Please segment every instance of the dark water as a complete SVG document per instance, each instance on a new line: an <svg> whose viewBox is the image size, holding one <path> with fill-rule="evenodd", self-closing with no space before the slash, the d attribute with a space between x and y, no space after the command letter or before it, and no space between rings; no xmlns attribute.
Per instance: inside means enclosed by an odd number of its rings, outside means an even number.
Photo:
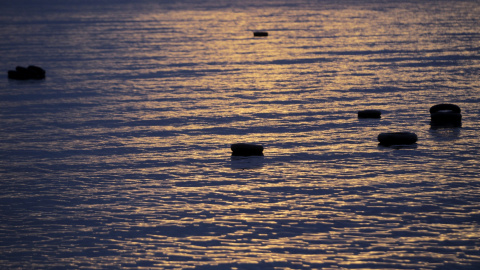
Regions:
<svg viewBox="0 0 480 270"><path fill-rule="evenodd" d="M177 269L478 269L480 263L480 188L479 144L480 6L477 1L293 1L131 1L24 1L6 2L0 11L0 66L4 76L0 80L0 269ZM461 128L431 128L429 108L437 103L453 103L461 106L463 119ZM376 139L378 133L406 130L418 134L418 143L410 147L380 147ZM47 79L40 81L16 81L7 79L7 70L34 64L47 70ZM253 142L265 146L265 157L231 158L230 143ZM382 119L357 119L357 111L365 109L381 109ZM253 30L269 31L267 38L253 38Z"/></svg>

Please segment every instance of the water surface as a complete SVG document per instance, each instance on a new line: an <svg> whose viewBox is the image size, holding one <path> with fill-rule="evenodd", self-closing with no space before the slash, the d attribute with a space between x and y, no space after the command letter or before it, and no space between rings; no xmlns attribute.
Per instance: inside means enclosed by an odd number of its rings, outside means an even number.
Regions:
<svg viewBox="0 0 480 270"><path fill-rule="evenodd" d="M340 1L205 1L83 1L72 6L72 1L50 1L40 4L27 0L6 3L0 12L0 48L2 52L0 94L0 269L162 269L183 268L214 269L477 269L480 265L480 191L479 140L480 8L476 1ZM462 107L462 128L431 128L428 108L439 103L453 103ZM375 137L381 132L414 131L420 140L412 147L380 147ZM48 71L44 81L15 81L7 79L6 71L33 63ZM231 158L230 144L239 142L259 143L265 147L265 157ZM382 119L357 119L357 111L365 109L381 109ZM269 31L266 38L253 38L253 31Z"/></svg>

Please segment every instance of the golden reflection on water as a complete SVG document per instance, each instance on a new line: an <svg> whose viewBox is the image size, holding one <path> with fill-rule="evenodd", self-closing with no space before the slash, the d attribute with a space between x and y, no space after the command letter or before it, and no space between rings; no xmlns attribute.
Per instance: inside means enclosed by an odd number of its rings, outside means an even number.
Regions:
<svg viewBox="0 0 480 270"><path fill-rule="evenodd" d="M147 268L231 265L240 269L246 266L298 268L424 268L447 267L444 263L479 264L479 230L477 221L478 186L474 180L478 172L476 129L475 121L465 121L466 129L431 130L428 124L428 106L451 99L475 112L473 90L478 58L474 57L476 45L456 40L443 43L438 40L448 39L445 26L435 29L422 22L430 15L405 5L402 9L353 8L298 10L201 11L191 10L150 11L114 31L95 30L92 43L122 37L128 39L113 55L118 73L102 75L106 83L94 78L87 82L107 92L90 96L57 100L61 105L89 104L87 109L47 111L40 122L48 128L39 128L33 141L28 130L17 131L16 137L26 140L14 148L37 150L27 159L16 158L14 174L34 168L39 171L18 177L36 182L43 177L49 180L37 195L24 186L23 194L8 195L13 202L23 196L53 205L60 215L46 207L28 213L34 221L22 222L21 214L12 219L27 238L37 234L35 249L51 248L53 254L59 238L66 251L61 259L64 263L88 267L116 266L143 267L137 262L140 257ZM379 147L375 136L389 130L411 130L418 133L420 140L417 147L396 149ZM260 143L265 146L265 157L232 159L229 146L238 142ZM366 108L378 108L384 112L380 120L357 120L356 111ZM50 102L28 101L14 107L31 108L30 115ZM253 30L269 30L268 38L253 38ZM13 246L11 252L25 252L28 238L21 246ZM20 114L19 119L38 127L38 118L31 120ZM100 74L104 69L95 58L92 70ZM54 232L42 227L42 222L60 229ZM462 69L473 69L470 75L461 76ZM457 30L467 36L471 31L466 27ZM452 72L464 80L447 79ZM472 46L467 50L454 49L462 46Z"/></svg>

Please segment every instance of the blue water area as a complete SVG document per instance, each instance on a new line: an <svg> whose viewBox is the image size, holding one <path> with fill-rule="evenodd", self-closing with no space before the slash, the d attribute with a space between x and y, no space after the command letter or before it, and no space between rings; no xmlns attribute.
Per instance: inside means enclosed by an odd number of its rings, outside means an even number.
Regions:
<svg viewBox="0 0 480 270"><path fill-rule="evenodd" d="M3 3L0 12L0 72L0 148L0 269L450 269L471 270L480 268L480 144L479 140L480 8L477 1L396 1L390 0L210 1L101 0L91 1L41 1L22 0ZM431 126L429 107L445 103L457 104L461 109L461 125ZM389 132L411 132L419 136L414 145L380 146L376 136ZM7 71L32 65L44 68L47 78L40 80L9 80ZM264 146L263 156L232 157L231 144L252 143ZM365 110L381 110L381 118L358 119L357 112ZM253 36L256 31L268 32L268 36Z"/></svg>

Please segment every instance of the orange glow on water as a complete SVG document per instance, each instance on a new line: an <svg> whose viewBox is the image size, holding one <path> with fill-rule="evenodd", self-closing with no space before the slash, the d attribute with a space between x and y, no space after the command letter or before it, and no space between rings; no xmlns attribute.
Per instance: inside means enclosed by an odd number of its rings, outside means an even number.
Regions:
<svg viewBox="0 0 480 270"><path fill-rule="evenodd" d="M85 14L57 14L53 17L10 20L30 40L38 38L43 51L34 55L52 67L48 79L40 83L1 81L9 93L0 93L1 136L0 177L5 222L0 227L1 262L12 268L42 268L47 260L50 267L95 268L165 268L222 267L235 269L252 268L393 268L430 269L479 263L478 188L477 94L478 85L478 7L465 8L451 3L441 7L418 3L385 3L380 7L363 4L354 7L331 3L316 7L316 1L308 6L256 8L166 8L157 2L137 14L128 10L103 14L89 8ZM429 124L429 105L452 100L465 108L463 128L432 129ZM418 146L398 149L378 146L377 134L394 130L413 130L420 136ZM259 143L265 146L264 157L231 158L230 144L239 142ZM17 34L9 33L18 49L0 41L0 47L17 52L15 57L5 53L9 65L33 49ZM382 109L382 119L357 119L357 112L362 109ZM442 7L461 12L461 16L446 17ZM268 37L254 37L252 31L268 31ZM48 30L54 33L51 37L41 34ZM66 26L59 22L72 21Z"/></svg>

